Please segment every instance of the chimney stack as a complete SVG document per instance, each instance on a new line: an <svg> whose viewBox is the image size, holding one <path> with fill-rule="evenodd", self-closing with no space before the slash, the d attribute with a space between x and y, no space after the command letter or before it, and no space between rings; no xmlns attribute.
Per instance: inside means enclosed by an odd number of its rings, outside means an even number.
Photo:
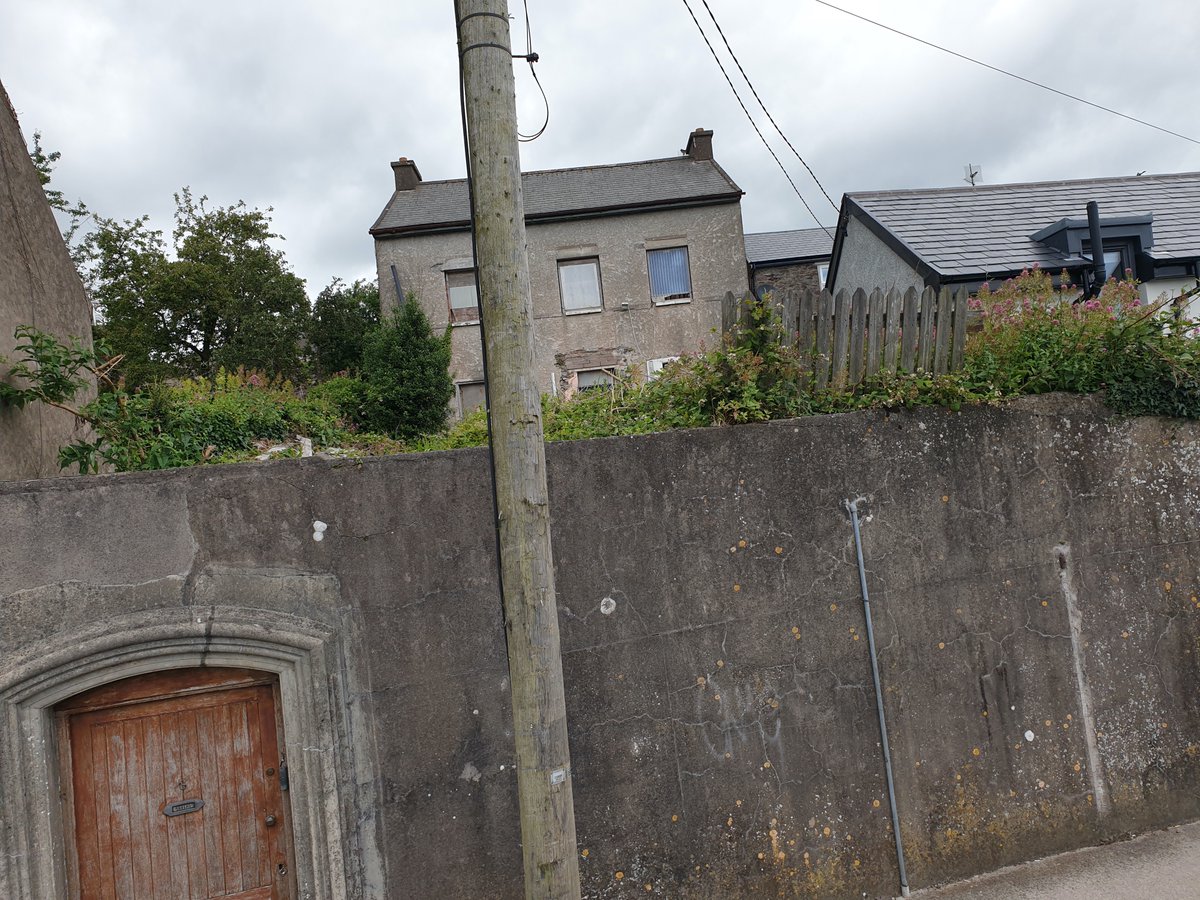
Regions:
<svg viewBox="0 0 1200 900"><path fill-rule="evenodd" d="M689 136L684 153L696 160L713 160L712 138L713 131L697 127Z"/></svg>
<svg viewBox="0 0 1200 900"><path fill-rule="evenodd" d="M394 173L396 191L412 191L423 180L415 163L404 157L391 163Z"/></svg>

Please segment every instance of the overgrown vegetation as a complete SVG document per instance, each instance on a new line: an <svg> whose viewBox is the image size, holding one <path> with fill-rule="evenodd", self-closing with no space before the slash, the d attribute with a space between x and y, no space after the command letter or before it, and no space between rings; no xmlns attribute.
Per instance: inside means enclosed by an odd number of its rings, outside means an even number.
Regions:
<svg viewBox="0 0 1200 900"><path fill-rule="evenodd" d="M61 464L82 471L152 469L296 452L297 437L336 453L373 453L475 446L487 442L486 416L480 411L445 429L452 392L449 329L437 336L413 296L389 317L381 317L378 289L371 283L332 281L310 309L301 282L287 266L266 212L240 204L213 208L185 188L176 198L176 223L170 248L145 217L121 222L96 216L94 229L82 238L75 232L91 213L48 186L58 153L44 151L36 134L31 154L50 203L72 220L67 238L101 317L94 351L86 342L63 343L31 327L19 328L15 359L0 366L0 407L42 403L68 410L89 428L60 454ZM674 361L651 381L629 371L610 390L590 389L571 399L543 399L546 439L565 440L713 425L729 425L874 407L960 406L1049 391L1100 393L1117 413L1200 417L1200 366L1196 323L1177 319L1178 310L1160 304L1142 307L1134 281L1109 281L1098 298L1080 302L1073 286L1056 289L1049 275L1035 268L994 289L986 285L975 301L980 324L969 337L962 370L939 377L923 372L876 375L847 392L814 391L806 358L790 341L769 302L753 306L746 321L714 346ZM76 397L92 382L100 387L98 398L80 406Z"/></svg>
<svg viewBox="0 0 1200 900"><path fill-rule="evenodd" d="M175 225L171 247L145 217L120 222L97 215L95 228L81 243L82 273L98 313L96 335L123 358L122 373L131 388L175 378L212 377L221 369L249 368L295 380L306 375L302 345L310 312L302 281L289 270L281 252L270 243L279 236L271 230L269 212L250 208L241 202L227 207L209 207L206 197L195 198L187 188L176 194Z"/></svg>
<svg viewBox="0 0 1200 900"><path fill-rule="evenodd" d="M711 349L679 358L649 382L627 372L611 390L588 390L570 399L543 399L544 432L550 441L646 433L674 428L738 424L859 409L936 405L948 408L1049 391L1102 394L1115 412L1200 418L1200 359L1196 323L1177 318L1172 305L1141 306L1133 283L1112 281L1095 301L1074 302L1071 287L1055 290L1047 274L1032 269L995 290L984 288L977 300L981 327L969 338L962 371L936 377L925 372L881 374L847 392L813 391L802 354L788 341L770 303L754 307L748 320ZM247 371L220 371L211 379L191 378L130 393L112 376L119 359L74 343L68 346L32 328L20 328L19 360L7 374L24 388L0 382L0 403L19 406L38 401L72 410L95 434L62 449L61 464L93 472L103 464L124 471L254 458L269 444L304 436L316 446L351 454L447 449L484 444L487 437L486 415L481 409L442 431L451 395L448 334L436 336L412 297L393 317L366 334L358 374L336 376L303 391L284 379ZM98 399L77 409L70 404L90 375L102 384Z"/></svg>

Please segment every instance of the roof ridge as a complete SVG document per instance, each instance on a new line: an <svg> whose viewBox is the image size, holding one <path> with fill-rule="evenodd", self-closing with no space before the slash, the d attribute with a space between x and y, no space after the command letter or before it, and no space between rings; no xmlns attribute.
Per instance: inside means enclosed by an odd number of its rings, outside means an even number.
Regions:
<svg viewBox="0 0 1200 900"><path fill-rule="evenodd" d="M590 170L624 168L668 162L682 161L695 162L710 162L715 164L714 160L694 160L685 155L625 162L596 164L577 166L566 166L548 169L526 170L521 171L522 176L528 176ZM446 184L465 184L467 180L464 176L460 178L442 179L420 182L418 186L423 186Z"/></svg>
<svg viewBox="0 0 1200 900"><path fill-rule="evenodd" d="M1062 187L1092 184L1108 184L1121 183L1136 184L1151 181L1200 179L1200 172L1183 172L1124 176L1110 176L1081 179L1067 179L993 184L901 189L896 190L851 192L846 195L854 199L909 196L918 195L961 193L999 193L1021 189Z"/></svg>
<svg viewBox="0 0 1200 900"><path fill-rule="evenodd" d="M754 232L745 232L744 237L786 234L793 234L813 232L824 232L826 229L820 226L809 227L811 228L787 229L783 229L770 231Z"/></svg>

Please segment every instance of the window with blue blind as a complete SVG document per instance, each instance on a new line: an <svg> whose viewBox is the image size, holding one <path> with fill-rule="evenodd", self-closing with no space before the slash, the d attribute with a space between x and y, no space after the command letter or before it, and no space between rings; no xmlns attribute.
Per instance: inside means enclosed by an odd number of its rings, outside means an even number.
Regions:
<svg viewBox="0 0 1200 900"><path fill-rule="evenodd" d="M646 253L652 302L658 304L688 301L691 297L691 287L687 247L650 250Z"/></svg>

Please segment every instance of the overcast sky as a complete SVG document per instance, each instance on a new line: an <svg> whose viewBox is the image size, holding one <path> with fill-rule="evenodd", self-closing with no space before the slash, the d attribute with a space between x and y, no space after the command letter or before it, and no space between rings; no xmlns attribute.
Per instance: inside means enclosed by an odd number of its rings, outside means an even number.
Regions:
<svg viewBox="0 0 1200 900"><path fill-rule="evenodd" d="M13 0L0 13L0 72L28 140L39 130L45 147L63 152L54 179L60 190L112 218L149 214L155 226L170 233L174 192L186 184L221 206L238 201L271 208L289 262L314 294L332 278L374 277L373 247L367 231L392 192L391 159L412 157L427 181L464 175L452 0L314 0L164 3L159 0ZM985 184L1200 170L1199 146L998 75L807 0L707 0L731 44L776 120L837 202L848 191L960 185L965 163L979 164ZM744 117L681 0L609 0L605 3L528 0L539 75L549 97L550 121L543 138L523 146L522 167L529 170L674 156L695 126L714 129L715 157L745 192L743 215L747 232L810 227L814 224ZM1200 137L1200 84L1193 57L1200 40L1200 16L1194 0L1148 0L1137 4L1072 0L908 0L835 0L841 6L973 57L1193 137ZM750 107L822 224L833 224L837 214L755 107ZM517 61L517 92L522 131L536 130L544 110L525 63ZM690 1L735 76L701 0ZM524 21L513 21L513 44L525 47Z"/></svg>

